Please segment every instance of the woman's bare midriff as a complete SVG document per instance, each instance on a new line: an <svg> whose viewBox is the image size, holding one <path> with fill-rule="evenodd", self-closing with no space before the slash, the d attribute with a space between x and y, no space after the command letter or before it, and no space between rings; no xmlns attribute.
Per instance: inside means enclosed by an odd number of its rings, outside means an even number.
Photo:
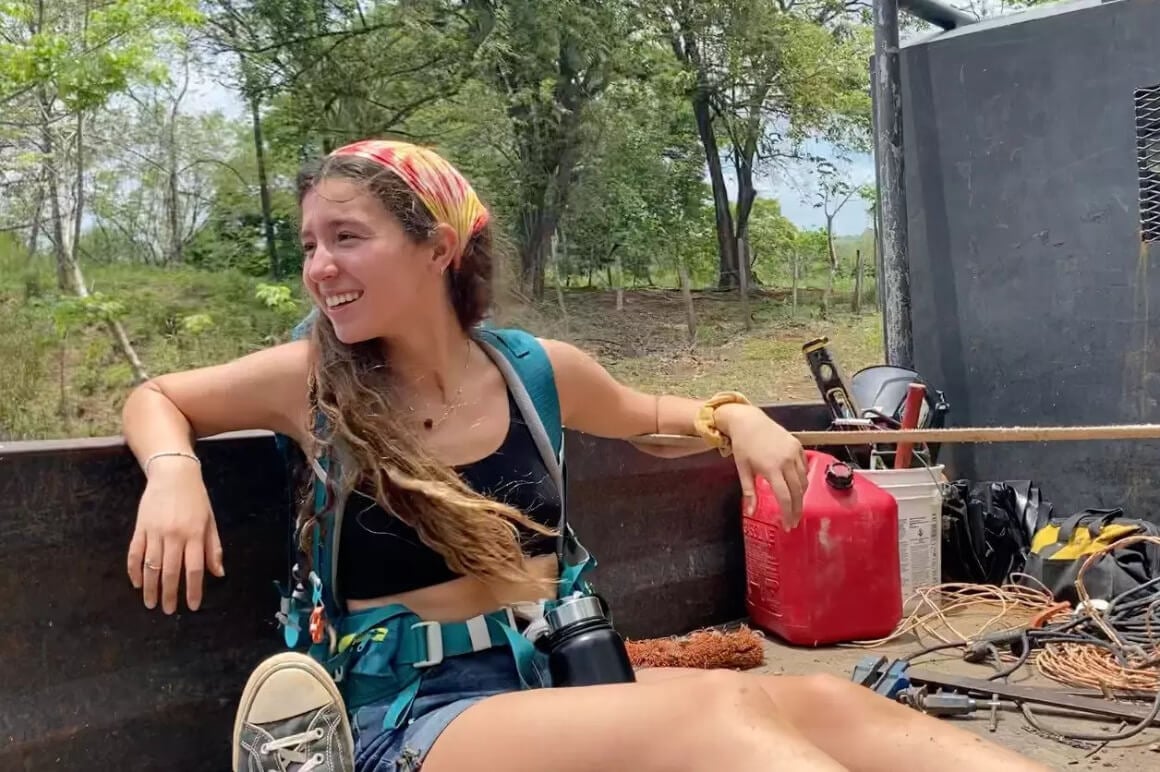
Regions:
<svg viewBox="0 0 1160 772"><path fill-rule="evenodd" d="M426 621L455 622L493 611L503 606L522 601L534 602L543 598L545 594L543 590L530 585L512 585L497 589L489 587L472 577L463 577L448 582L404 593L374 599L348 600L349 611L355 612L396 603L406 606ZM557 571L557 558L553 555L531 558L527 564L534 573L547 579L554 579Z"/></svg>

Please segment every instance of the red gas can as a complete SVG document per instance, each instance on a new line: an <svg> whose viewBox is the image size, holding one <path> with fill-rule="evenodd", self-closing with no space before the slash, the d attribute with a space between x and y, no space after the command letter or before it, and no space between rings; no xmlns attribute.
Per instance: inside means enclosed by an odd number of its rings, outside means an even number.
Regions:
<svg viewBox="0 0 1160 772"><path fill-rule="evenodd" d="M803 514L798 527L788 531L782 529L779 506L767 481L757 479L755 514L743 517L747 578L747 607L753 623L794 644L816 645L886 636L895 629L902 616L899 559L898 509L896 498L864 477L854 474L850 466L822 453L807 451L808 487L803 500Z"/></svg>

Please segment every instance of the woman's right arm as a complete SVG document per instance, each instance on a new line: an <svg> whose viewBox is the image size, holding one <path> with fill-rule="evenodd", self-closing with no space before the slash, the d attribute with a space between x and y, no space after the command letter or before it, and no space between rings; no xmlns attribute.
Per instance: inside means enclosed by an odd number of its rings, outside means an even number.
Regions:
<svg viewBox="0 0 1160 772"><path fill-rule="evenodd" d="M134 587L142 589L145 606L155 608L159 594L165 614L176 612L179 586L184 567L187 603L192 611L200 606L205 567L218 576L224 576L221 545L200 468L193 451L196 439L232 431L252 429L279 432L301 443L306 434L308 409L307 386L309 343L300 341L249 354L229 363L156 377L133 390L122 412L124 437L147 477L128 554L127 572Z"/></svg>

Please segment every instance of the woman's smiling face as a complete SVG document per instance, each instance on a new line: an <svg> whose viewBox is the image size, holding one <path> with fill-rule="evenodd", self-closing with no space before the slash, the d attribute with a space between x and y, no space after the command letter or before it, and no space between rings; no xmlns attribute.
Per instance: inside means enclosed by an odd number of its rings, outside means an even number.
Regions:
<svg viewBox="0 0 1160 772"><path fill-rule="evenodd" d="M442 275L447 263L437 239L425 241L408 234L399 220L364 185L337 177L319 180L303 197L301 208L301 240L304 253L302 280L318 307L330 318L339 341L349 344L381 337L389 337L406 325L422 324L422 317L434 310L431 304L446 293Z"/></svg>

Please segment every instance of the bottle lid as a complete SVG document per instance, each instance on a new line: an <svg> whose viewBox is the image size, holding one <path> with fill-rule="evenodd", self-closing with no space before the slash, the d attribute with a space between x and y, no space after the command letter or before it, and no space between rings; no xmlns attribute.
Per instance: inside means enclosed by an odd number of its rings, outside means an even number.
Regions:
<svg viewBox="0 0 1160 772"><path fill-rule="evenodd" d="M844 462L838 461L829 465L826 470L825 477L827 483L832 487L836 489L848 489L852 487L854 483L854 476L852 468Z"/></svg>
<svg viewBox="0 0 1160 772"><path fill-rule="evenodd" d="M572 624L593 618L604 618L603 610L599 599L594 596L577 596L563 601L560 605L548 612L545 616L550 632L556 632Z"/></svg>

